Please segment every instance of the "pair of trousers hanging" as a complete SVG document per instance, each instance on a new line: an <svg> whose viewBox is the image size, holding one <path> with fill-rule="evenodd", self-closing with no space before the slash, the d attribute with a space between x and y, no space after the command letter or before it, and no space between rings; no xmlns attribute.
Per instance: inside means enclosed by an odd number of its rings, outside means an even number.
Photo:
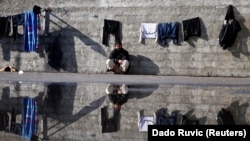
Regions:
<svg viewBox="0 0 250 141"><path fill-rule="evenodd" d="M108 46L108 44L109 34L113 34L115 37L115 42L121 42L121 36L120 27L120 23L119 21L111 20L104 19L103 35L102 44Z"/></svg>
<svg viewBox="0 0 250 141"><path fill-rule="evenodd" d="M201 18L197 17L195 18L194 18L182 21L183 25L183 31L184 37L184 41L186 41L190 38L188 37L195 36L200 37L201 35L200 19Z"/></svg>

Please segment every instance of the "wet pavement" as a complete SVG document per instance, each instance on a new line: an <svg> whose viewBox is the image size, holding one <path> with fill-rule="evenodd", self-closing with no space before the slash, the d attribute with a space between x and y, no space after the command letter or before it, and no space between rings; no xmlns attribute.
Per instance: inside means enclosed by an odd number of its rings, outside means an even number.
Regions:
<svg viewBox="0 0 250 141"><path fill-rule="evenodd" d="M250 111L249 107L250 99L250 78L204 77L172 76L136 75L91 74L67 73L51 73L25 72L22 74L6 72L0 73L0 87L2 90L2 96L0 108L11 112L11 106L15 106L17 111L21 112L22 103L21 99L28 96L36 98L40 104L40 112L44 114L40 116L39 139L60 140L69 140L76 141L89 140L125 140L142 141L147 140L147 133L138 132L137 121L137 112L143 110L146 114L151 115L160 108L167 108L168 112L177 111L179 115L186 115L191 118L200 120L200 124L216 124L216 114L222 108L229 109L233 114L237 124L250 124ZM102 134L100 121L101 117L101 108L110 104L110 102L106 96L105 90L107 83L120 84L127 84L129 89L129 99L122 107L121 111L120 128L118 132ZM21 140L21 136L1 132L0 137L12 141ZM16 119L20 119L20 114ZM49 89L54 90L56 91L49 91Z"/></svg>

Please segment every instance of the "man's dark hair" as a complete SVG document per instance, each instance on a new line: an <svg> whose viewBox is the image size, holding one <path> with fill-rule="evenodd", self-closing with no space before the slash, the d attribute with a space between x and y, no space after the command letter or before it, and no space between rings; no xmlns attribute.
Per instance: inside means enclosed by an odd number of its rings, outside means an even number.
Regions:
<svg viewBox="0 0 250 141"><path fill-rule="evenodd" d="M116 40L115 45L122 45L121 41L117 41Z"/></svg>

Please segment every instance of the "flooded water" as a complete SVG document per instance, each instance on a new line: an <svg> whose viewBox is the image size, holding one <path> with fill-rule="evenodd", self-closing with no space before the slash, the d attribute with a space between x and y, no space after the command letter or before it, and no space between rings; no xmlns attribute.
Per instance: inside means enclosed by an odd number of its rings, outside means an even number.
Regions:
<svg viewBox="0 0 250 141"><path fill-rule="evenodd" d="M225 86L206 85L160 84L133 84L125 83L128 87L128 100L122 105L120 110L119 127L116 132L106 133L102 133L102 118L101 109L106 106L108 107L110 116L111 114L112 104L106 90L108 83L45 83L23 82L10 82L6 83L0 83L1 95L0 110L9 114L11 120L11 112L13 108L16 110L16 125L21 124L23 109L23 99L28 97L33 98L38 102L38 116L39 120L38 129L39 138L55 140L83 140L81 139L92 140L123 139L127 138L131 140L143 140L147 139L147 133L138 131L138 117L137 112L144 111L144 114L151 116L158 110L164 108L168 116L174 111L178 113L177 124L181 124L181 116L186 115L189 119L198 120L200 125L209 125L218 124L216 118L219 110L223 108L229 110L232 114L236 124L249 124L250 118L250 111L249 107L250 95L250 87L246 85L231 85ZM122 83L117 83L116 86L119 87ZM19 132L10 134L21 134L20 130Z"/></svg>

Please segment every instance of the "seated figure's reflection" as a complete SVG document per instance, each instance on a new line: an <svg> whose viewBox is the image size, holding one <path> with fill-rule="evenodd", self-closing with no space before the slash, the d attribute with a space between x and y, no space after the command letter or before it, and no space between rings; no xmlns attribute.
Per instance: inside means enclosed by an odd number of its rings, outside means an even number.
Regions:
<svg viewBox="0 0 250 141"><path fill-rule="evenodd" d="M124 84L121 85L109 84L106 86L106 90L105 90L111 103L112 103L112 113L113 113L112 117L110 117L111 113L108 106L101 108L101 117L102 133L113 132L118 131L119 125L120 114L120 110L122 105L127 102L128 96L128 86Z"/></svg>
<svg viewBox="0 0 250 141"><path fill-rule="evenodd" d="M108 84L106 88L106 92L108 95L109 99L113 104L113 108L115 111L119 111L121 109L121 105L127 102L128 96L128 86L124 84L120 85L110 84Z"/></svg>

